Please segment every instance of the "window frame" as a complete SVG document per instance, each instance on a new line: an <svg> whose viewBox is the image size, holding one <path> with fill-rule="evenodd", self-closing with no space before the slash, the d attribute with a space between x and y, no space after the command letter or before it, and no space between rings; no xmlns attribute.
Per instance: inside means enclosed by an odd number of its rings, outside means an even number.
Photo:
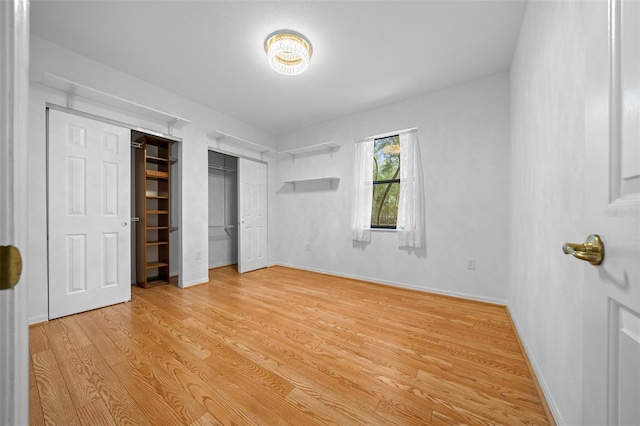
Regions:
<svg viewBox="0 0 640 426"><path fill-rule="evenodd" d="M399 176L397 179L375 180L372 181L372 194L375 194L375 186L380 185L397 183L399 188L401 180ZM392 225L374 225L372 219L370 225L370 229L375 230L397 230L397 212L396 214L396 224ZM400 134L392 134L384 137L375 138L373 142L375 148L375 144L378 140L392 138L398 137L398 145L399 143L399 138ZM374 148L374 159L376 154ZM400 167L400 164L397 165ZM373 220L373 214L372 217Z"/></svg>

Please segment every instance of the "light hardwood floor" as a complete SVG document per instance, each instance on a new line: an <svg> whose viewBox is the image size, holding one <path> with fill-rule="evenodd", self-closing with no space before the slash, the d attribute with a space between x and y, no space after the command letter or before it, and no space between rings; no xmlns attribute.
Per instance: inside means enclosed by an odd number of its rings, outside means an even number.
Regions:
<svg viewBox="0 0 640 426"><path fill-rule="evenodd" d="M131 302L66 317L30 328L30 424L72 425L76 424L231 425L312 425L537 424L551 424L505 307L279 267L274 267L239 275L232 266L211 270L209 283L182 290L172 286L144 289L134 288Z"/></svg>

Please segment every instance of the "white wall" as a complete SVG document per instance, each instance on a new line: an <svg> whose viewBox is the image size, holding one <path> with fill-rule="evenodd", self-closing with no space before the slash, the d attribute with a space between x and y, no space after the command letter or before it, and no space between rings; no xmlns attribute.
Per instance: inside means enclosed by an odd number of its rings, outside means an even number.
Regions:
<svg viewBox="0 0 640 426"><path fill-rule="evenodd" d="M586 236L581 233L585 192L582 182L585 175L584 162L584 46L583 2L553 2L533 1L528 5L511 71L511 151L510 155L509 298L508 305L558 423L581 425L582 345L583 264L565 256L560 249L565 241L582 241Z"/></svg>
<svg viewBox="0 0 640 426"><path fill-rule="evenodd" d="M31 39L30 100L29 130L28 201L29 208L27 265L29 277L29 322L33 323L46 320L48 315L47 282L46 205L46 139L45 102L66 106L66 95L59 91L41 85L43 74L47 72L104 92L162 111L190 120L191 124L173 133L183 139L181 160L187 167L182 168L181 193L183 205L180 229L182 234L183 254L181 264L181 283L186 286L208 281L208 243L207 238L208 216L207 154L209 145L214 143L205 135L218 129L269 147L275 148L275 138L267 133L141 80L99 63L32 35ZM158 131L167 132L166 125L77 98L74 107L81 110ZM225 150L247 156L256 156L250 152L226 143ZM201 259L195 259L196 250L202 253Z"/></svg>
<svg viewBox="0 0 640 426"><path fill-rule="evenodd" d="M331 141L341 144L341 148L331 156L325 153L278 161L277 181L333 176L341 178L337 189L329 189L327 184L300 186L294 192L290 184L276 184L271 193L277 213L271 216L276 222L278 242L275 260L281 264L409 287L505 303L507 296L507 243L509 106L508 75L503 73L391 105L308 128L278 137L278 148L284 150ZM394 232L374 231L369 246L356 245L351 241L350 220L353 192L354 139L417 126L426 185L426 249L412 250L398 249ZM476 270L467 270L465 259L476 259Z"/></svg>

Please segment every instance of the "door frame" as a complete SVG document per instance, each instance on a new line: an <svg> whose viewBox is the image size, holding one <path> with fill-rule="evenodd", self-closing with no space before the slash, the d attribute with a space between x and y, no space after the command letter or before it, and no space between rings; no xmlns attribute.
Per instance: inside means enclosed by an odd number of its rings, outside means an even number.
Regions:
<svg viewBox="0 0 640 426"><path fill-rule="evenodd" d="M239 200L238 199L237 176L237 164L240 157L236 154L232 154L216 149L208 148L207 153L213 152L214 153L219 154L236 159L236 201L236 216L234 220L236 227L236 239L239 239L237 234L239 231L238 226L239 222L237 209ZM209 262L210 258L210 253L207 253L207 265L208 269L211 269L225 266L225 265L217 266L211 267ZM239 241L236 241L236 256L237 260L235 264L237 267L239 261L238 257L239 253ZM211 205L208 198L207 202L208 208L208 212L210 215L210 209ZM208 180L208 189L207 193L209 197L210 191L210 183ZM210 245L208 240L207 247L209 251ZM209 155L206 156L209 162ZM232 264L226 265L227 266L235 265L232 263ZM210 232L210 229L208 229L208 236ZM208 163L208 171L210 166Z"/></svg>
<svg viewBox="0 0 640 426"><path fill-rule="evenodd" d="M130 130L165 138L177 143L178 158L181 158L183 139L173 135L148 129L143 127L102 116L66 107L52 103L46 101L45 108L59 111L110 124L130 129ZM176 227L177 236L178 256L177 262L178 266L178 286L183 288L182 253L182 227L180 222L182 221L182 193L181 188L183 168L179 166L178 181L177 202L174 204L178 206L177 218L179 222ZM49 235L49 219L48 217L49 201L47 198L47 239ZM48 152L49 147L48 128L48 118L46 127L47 137L46 147ZM47 178L47 189L49 185L48 176L49 165L47 153L47 170L46 174ZM47 249L47 263L49 260L49 254ZM49 276L47 272L47 280L49 280ZM132 176L132 181L136 177ZM46 287L49 288L49 282ZM47 317L48 315L48 306L47 308ZM132 240L131 246L134 245Z"/></svg>
<svg viewBox="0 0 640 426"><path fill-rule="evenodd" d="M29 409L29 369L27 288L28 284L25 265L28 250L27 243L27 169L28 150L26 150L29 94L29 4L28 0L10 0L0 2L0 62L5 84L0 84L0 153L0 245L13 245L21 251L23 261L22 272L18 284L13 288L0 291L0 425L27 424Z"/></svg>

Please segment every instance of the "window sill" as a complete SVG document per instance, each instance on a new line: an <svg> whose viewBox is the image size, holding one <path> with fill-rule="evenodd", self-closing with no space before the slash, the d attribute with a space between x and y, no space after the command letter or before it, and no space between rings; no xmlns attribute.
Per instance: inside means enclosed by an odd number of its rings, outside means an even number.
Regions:
<svg viewBox="0 0 640 426"><path fill-rule="evenodd" d="M381 228L371 228L369 229L373 232L396 232L397 229Z"/></svg>

